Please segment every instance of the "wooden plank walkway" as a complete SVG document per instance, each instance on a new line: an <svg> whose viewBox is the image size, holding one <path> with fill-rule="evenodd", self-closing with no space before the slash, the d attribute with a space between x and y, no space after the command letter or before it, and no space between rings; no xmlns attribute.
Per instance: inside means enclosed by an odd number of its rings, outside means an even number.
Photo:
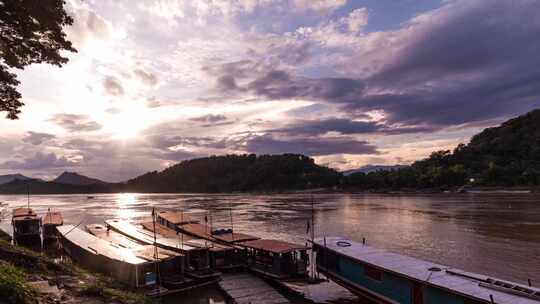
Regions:
<svg viewBox="0 0 540 304"><path fill-rule="evenodd" d="M250 273L240 273L236 274L223 274L222 279L218 284L221 289L225 292L230 299L232 303L239 304L290 304L291 302L266 282L260 278Z"/></svg>

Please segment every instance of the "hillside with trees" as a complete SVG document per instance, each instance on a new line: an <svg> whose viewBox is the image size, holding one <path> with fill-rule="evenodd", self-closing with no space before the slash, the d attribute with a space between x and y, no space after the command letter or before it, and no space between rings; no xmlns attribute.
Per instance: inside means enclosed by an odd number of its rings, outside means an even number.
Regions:
<svg viewBox="0 0 540 304"><path fill-rule="evenodd" d="M148 192L224 192L247 191L269 191L331 187L337 185L342 177L341 174L332 169L315 164L313 159L303 155L294 154L272 155L261 155L248 154L244 155L229 155L187 160L168 168L161 172L151 172L128 181L126 187L127 191Z"/></svg>
<svg viewBox="0 0 540 304"><path fill-rule="evenodd" d="M427 188L452 187L465 185L484 186L540 186L540 110L535 110L524 115L507 121L498 127L488 128L473 137L469 144L460 144L452 151L447 150L434 152L428 158L416 162L409 166L395 170L352 174L347 177L344 183L346 187L365 189L378 189Z"/></svg>

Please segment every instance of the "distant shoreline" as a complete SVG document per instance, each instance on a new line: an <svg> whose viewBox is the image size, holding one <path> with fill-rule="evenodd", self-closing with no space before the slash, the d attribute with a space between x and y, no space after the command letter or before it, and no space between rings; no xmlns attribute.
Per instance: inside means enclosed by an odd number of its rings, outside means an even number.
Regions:
<svg viewBox="0 0 540 304"><path fill-rule="evenodd" d="M154 194L206 194L210 195L231 194L253 194L258 195L289 194L381 194L393 194L397 195L408 194L418 194L422 195L433 194L536 194L540 193L540 187L511 187L489 186L484 186L480 187L458 187L438 189L434 188L422 188L414 189L410 188L402 189L365 189L343 188L323 188L309 189L264 191L226 192L146 192L130 191L126 189L126 191L69 192L49 192L45 191L35 192L31 192L30 195L79 195L112 194L133 193ZM0 195L27 195L27 192L0 192ZM87 199L91 200L92 196Z"/></svg>

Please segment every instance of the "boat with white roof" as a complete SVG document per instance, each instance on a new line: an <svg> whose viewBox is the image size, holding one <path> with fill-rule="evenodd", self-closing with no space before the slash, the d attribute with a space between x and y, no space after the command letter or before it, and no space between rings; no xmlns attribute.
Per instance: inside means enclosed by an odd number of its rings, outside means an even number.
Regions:
<svg viewBox="0 0 540 304"><path fill-rule="evenodd" d="M317 270L341 285L356 293L377 303L394 304L398 303L411 304L426 304L430 303L445 304L478 304L482 303L513 304L540 304L540 289L487 276L472 273L394 253L366 245L365 242L357 242L339 237L316 238L313 242L313 248L316 252Z"/></svg>

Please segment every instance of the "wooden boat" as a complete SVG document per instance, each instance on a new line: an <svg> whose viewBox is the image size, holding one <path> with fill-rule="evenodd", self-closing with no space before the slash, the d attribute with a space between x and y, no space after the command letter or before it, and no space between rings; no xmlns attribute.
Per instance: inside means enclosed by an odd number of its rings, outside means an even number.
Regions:
<svg viewBox="0 0 540 304"><path fill-rule="evenodd" d="M244 264L244 256L245 258L244 250L238 246L221 244L208 238L201 238L194 234L190 234L184 233L183 235L184 241L189 241L191 244L198 243L202 246L208 247L209 253L209 258L210 268L225 271L241 268ZM177 232L177 230L170 228L161 224L156 223L155 227L156 229L156 233L163 236L171 238L178 238L182 232ZM154 232L154 226L152 222L143 222L142 225L145 229Z"/></svg>
<svg viewBox="0 0 540 304"><path fill-rule="evenodd" d="M171 291L179 292L202 286L195 281L187 277L186 278L184 271L186 266L185 261L185 257L182 253L175 252L150 245L146 245L117 232L110 230L105 226L100 224L92 224L86 226L86 230L93 235L99 238L109 242L114 245L133 251L137 256L140 252L157 254L157 257L160 262L159 266L160 280L163 285ZM165 258L174 257L178 258L166 263L161 259ZM157 249L157 253L153 251Z"/></svg>
<svg viewBox="0 0 540 304"><path fill-rule="evenodd" d="M134 288L142 288L151 290L153 292L156 284L161 284L160 278L170 273L180 273L182 267L183 257L165 250L159 250L157 259L154 255L154 248L146 247L129 248L95 236L72 225L65 225L57 228L59 232L61 244L66 253L76 262L82 266L91 270L109 275L126 284ZM160 293L168 293L166 289L160 288Z"/></svg>
<svg viewBox="0 0 540 304"><path fill-rule="evenodd" d="M200 224L200 222L192 219L187 215L180 212L170 211L161 211L157 213L157 222L162 225L195 237L215 242L219 242L230 245L235 243L259 239L259 237L249 235L240 233L233 233L233 229L222 229L211 231L207 225Z"/></svg>
<svg viewBox="0 0 540 304"><path fill-rule="evenodd" d="M133 224L124 220L113 219L105 221L108 228L118 232L138 241L148 245L155 245L159 247L184 254L186 257L186 275L201 281L216 280L220 278L220 273L211 269L209 263L209 247L189 239L183 240L181 235L174 238L161 235L147 230L141 225Z"/></svg>
<svg viewBox="0 0 540 304"><path fill-rule="evenodd" d="M14 239L16 243L33 243L37 241L41 242L41 218L30 208L18 208L13 210L12 220L13 232Z"/></svg>
<svg viewBox="0 0 540 304"><path fill-rule="evenodd" d="M263 239L255 240L238 243L238 245L244 247L247 251L247 257L246 262L249 269L271 279L280 281L281 280L297 278L307 278L307 272L308 256L307 251L311 247L291 243L279 240Z"/></svg>
<svg viewBox="0 0 540 304"><path fill-rule="evenodd" d="M43 219L42 225L42 229L43 239L45 241L52 239L56 239L57 237L57 227L63 225L63 220L62 216L60 212L52 212L51 213L50 208Z"/></svg>
<svg viewBox="0 0 540 304"><path fill-rule="evenodd" d="M312 244L317 255L316 261L318 270L339 284L360 295L376 303L384 303L427 304L431 303L452 304L475 304L486 303L509 304L540 304L540 289L468 272L389 252L339 237L316 238Z"/></svg>

